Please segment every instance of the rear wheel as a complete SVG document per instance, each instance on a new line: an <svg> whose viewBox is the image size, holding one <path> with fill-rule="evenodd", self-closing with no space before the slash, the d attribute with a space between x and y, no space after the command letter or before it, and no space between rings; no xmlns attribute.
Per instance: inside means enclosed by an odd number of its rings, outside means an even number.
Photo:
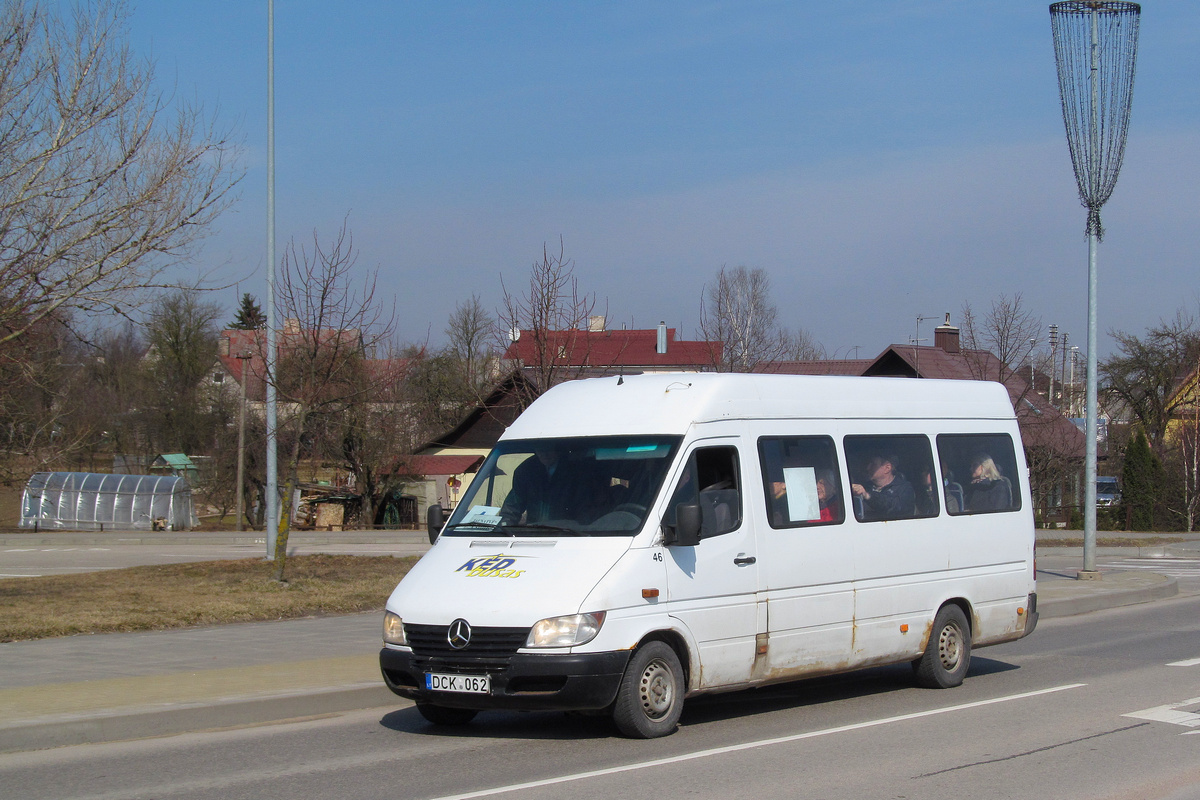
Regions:
<svg viewBox="0 0 1200 800"><path fill-rule="evenodd" d="M632 738L653 738L668 735L676 729L682 711L683 697L685 690L682 666L676 652L662 641L651 641L639 647L631 659L621 683L613 710L614 722L621 733Z"/></svg>
<svg viewBox="0 0 1200 800"><path fill-rule="evenodd" d="M419 702L415 705L420 714L428 721L436 725L451 726L467 724L478 714L476 710L440 706L428 703Z"/></svg>
<svg viewBox="0 0 1200 800"><path fill-rule="evenodd" d="M958 605L948 604L940 609L935 618L926 648L921 658L913 662L918 684L927 688L951 688L961 684L969 668L971 652L970 631L965 614Z"/></svg>

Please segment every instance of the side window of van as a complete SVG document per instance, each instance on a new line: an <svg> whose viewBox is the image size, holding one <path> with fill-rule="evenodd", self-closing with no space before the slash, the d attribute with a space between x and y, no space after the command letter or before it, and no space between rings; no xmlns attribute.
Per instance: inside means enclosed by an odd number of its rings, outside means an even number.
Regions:
<svg viewBox="0 0 1200 800"><path fill-rule="evenodd" d="M740 527L742 516L741 484L737 449L731 446L699 447L689 457L682 475L672 495L664 520L664 525L674 526L677 506L684 503L698 503L701 511L701 539L730 532Z"/></svg>
<svg viewBox="0 0 1200 800"><path fill-rule="evenodd" d="M948 512L952 515L1012 511L1021 509L1021 499L1013 441L1008 434L943 434L936 437L943 482L943 491Z"/></svg>
<svg viewBox="0 0 1200 800"><path fill-rule="evenodd" d="M865 522L938 516L940 510L932 453L928 437L921 435L879 435L875 436L846 436L843 442L851 486L850 498L856 519Z"/></svg>
<svg viewBox="0 0 1200 800"><path fill-rule="evenodd" d="M769 522L773 528L785 528L842 523L845 513L834 440L827 436L762 437L758 443Z"/></svg>

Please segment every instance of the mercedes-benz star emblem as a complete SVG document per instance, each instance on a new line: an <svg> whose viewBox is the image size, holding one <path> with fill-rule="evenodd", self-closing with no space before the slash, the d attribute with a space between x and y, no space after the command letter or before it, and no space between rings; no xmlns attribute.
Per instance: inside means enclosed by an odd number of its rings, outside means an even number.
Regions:
<svg viewBox="0 0 1200 800"><path fill-rule="evenodd" d="M471 637L471 629L466 620L460 618L450 624L447 635L447 640L449 644L453 649L460 650L465 648L469 645Z"/></svg>

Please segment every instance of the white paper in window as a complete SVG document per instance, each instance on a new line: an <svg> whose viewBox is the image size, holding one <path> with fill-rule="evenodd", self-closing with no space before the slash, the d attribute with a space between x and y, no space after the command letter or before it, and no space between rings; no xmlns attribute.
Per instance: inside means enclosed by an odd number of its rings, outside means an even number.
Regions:
<svg viewBox="0 0 1200 800"><path fill-rule="evenodd" d="M789 519L794 522L815 520L820 518L820 512L815 471L814 467L788 467L783 470L788 506Z"/></svg>
<svg viewBox="0 0 1200 800"><path fill-rule="evenodd" d="M500 507L482 506L472 506L462 520L461 524L466 525L475 524L489 527L499 525L501 521L500 514Z"/></svg>

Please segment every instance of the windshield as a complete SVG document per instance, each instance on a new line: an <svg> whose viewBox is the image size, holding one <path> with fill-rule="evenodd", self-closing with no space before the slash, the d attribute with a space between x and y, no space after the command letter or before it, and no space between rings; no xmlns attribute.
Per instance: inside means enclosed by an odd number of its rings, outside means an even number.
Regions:
<svg viewBox="0 0 1200 800"><path fill-rule="evenodd" d="M595 535L631 536L641 529L681 439L676 436L624 436L502 441L493 449L445 527L444 534L475 536L485 533L524 536Z"/></svg>

